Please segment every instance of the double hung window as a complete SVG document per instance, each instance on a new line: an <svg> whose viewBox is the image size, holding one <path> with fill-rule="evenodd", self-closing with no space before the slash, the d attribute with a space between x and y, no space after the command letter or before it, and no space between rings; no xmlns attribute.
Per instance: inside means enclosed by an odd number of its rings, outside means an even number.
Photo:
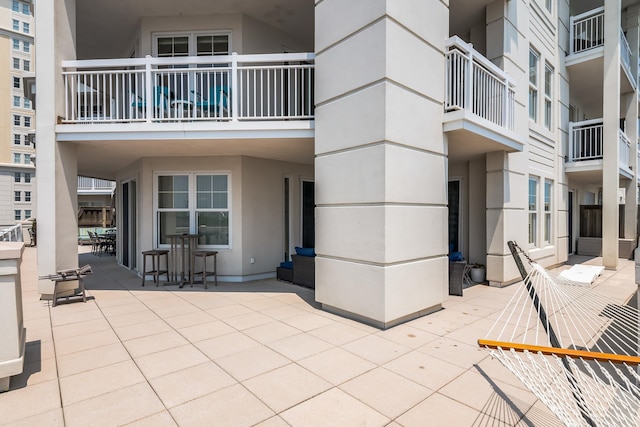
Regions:
<svg viewBox="0 0 640 427"><path fill-rule="evenodd" d="M538 203L537 197L538 189L538 178L531 176L529 178L529 195L528 199L529 223L529 238L528 238L530 246L535 246L538 242L537 238L538 228L538 215L537 217Z"/></svg>
<svg viewBox="0 0 640 427"><path fill-rule="evenodd" d="M168 235L188 233L200 235L199 246L224 247L230 247L230 193L229 188L230 176L225 173L208 173L163 174L157 175L157 213L156 217L157 239L159 244L169 244Z"/></svg>
<svg viewBox="0 0 640 427"><path fill-rule="evenodd" d="M528 101L529 105L529 118L534 121L537 121L538 115L537 116L538 100L538 87L539 83L538 74L539 54L535 50L530 50L529 55L529 97Z"/></svg>
<svg viewBox="0 0 640 427"><path fill-rule="evenodd" d="M543 181L539 178L534 176L529 176L529 200L528 204L529 220L529 242L530 246L538 246L540 241L543 245L551 245L553 237L553 181L546 179ZM538 184L543 183L542 187Z"/></svg>

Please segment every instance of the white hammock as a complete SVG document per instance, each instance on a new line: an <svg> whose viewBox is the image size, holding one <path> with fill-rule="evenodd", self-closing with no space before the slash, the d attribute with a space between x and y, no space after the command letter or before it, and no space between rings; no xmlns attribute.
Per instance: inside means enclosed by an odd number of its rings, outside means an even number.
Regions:
<svg viewBox="0 0 640 427"><path fill-rule="evenodd" d="M509 242L512 253L524 278L524 284L517 291L485 338L478 341L479 345L490 349L490 353L523 382L566 426L640 426L640 376L638 372L640 342L638 309L626 304L618 304L581 283L577 284L560 277L550 275L544 268L530 260L531 270L527 274L516 250L517 244Z"/></svg>

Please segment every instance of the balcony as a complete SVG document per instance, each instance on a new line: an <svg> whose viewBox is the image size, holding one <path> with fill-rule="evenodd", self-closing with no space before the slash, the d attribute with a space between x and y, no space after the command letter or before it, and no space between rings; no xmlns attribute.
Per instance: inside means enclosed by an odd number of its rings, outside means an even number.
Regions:
<svg viewBox="0 0 640 427"><path fill-rule="evenodd" d="M505 72L479 53L469 44L454 36L447 41L445 80L444 131L449 133L449 157L455 159L497 150L514 151L522 151L523 142L514 132L515 100L514 85Z"/></svg>
<svg viewBox="0 0 640 427"><path fill-rule="evenodd" d="M65 92L64 115L60 120L61 124L87 125L92 124L218 122L278 121L285 122L294 120L307 121L314 119L313 83L314 79L314 55L310 53L293 54L238 55L161 58L146 57L142 58L72 61L62 61Z"/></svg>
<svg viewBox="0 0 640 427"><path fill-rule="evenodd" d="M600 177L602 169L603 149L603 119L594 119L585 121L569 123L569 153L566 168L567 173L580 173L586 176L596 177ZM629 168L631 156L631 142L629 138L623 130L619 129L618 132L619 156L619 173L623 176L630 178L633 176L630 166Z"/></svg>
<svg viewBox="0 0 640 427"><path fill-rule="evenodd" d="M292 53L285 54L238 55L156 58L148 56L140 58L61 61L65 97L60 100L62 113L56 126L56 141L77 144L78 175L115 180L115 172L140 159L151 156L175 157L188 156L249 156L304 164L313 163L314 113L314 53Z"/></svg>
<svg viewBox="0 0 640 427"><path fill-rule="evenodd" d="M587 110L597 111L602 109L602 93L604 49L604 7L600 7L581 14L570 17L570 32L569 53L566 60L566 65L570 74L572 97ZM621 57L620 64L621 93L632 92L637 86L638 77L632 77L631 63L632 53L625 35L622 29L619 29L619 41Z"/></svg>

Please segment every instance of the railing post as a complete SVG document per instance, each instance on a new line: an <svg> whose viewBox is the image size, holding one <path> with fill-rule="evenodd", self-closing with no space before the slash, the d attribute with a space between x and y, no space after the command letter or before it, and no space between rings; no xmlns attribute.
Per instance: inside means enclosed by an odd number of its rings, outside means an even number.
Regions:
<svg viewBox="0 0 640 427"><path fill-rule="evenodd" d="M574 124L573 122L569 122L569 146L568 161L573 161L574 159L574 149L575 139L574 128Z"/></svg>
<svg viewBox="0 0 640 427"><path fill-rule="evenodd" d="M473 56L472 52L473 46L469 43L469 50L466 55L467 63L465 69L466 78L464 82L465 88L464 104L463 108L470 108L473 113L475 113L475 109L472 107L473 87Z"/></svg>
<svg viewBox="0 0 640 427"><path fill-rule="evenodd" d="M238 56L237 52L232 52L231 75L231 86L230 90L231 102L231 120L237 122L239 114L239 92L238 90L239 86L238 82L239 78L238 67Z"/></svg>
<svg viewBox="0 0 640 427"><path fill-rule="evenodd" d="M508 81L504 81L503 84L503 99L501 104L502 110L502 126L508 128L508 118L509 114L508 110L509 106L508 95L508 85L509 87Z"/></svg>
<svg viewBox="0 0 640 427"><path fill-rule="evenodd" d="M145 111L146 122L151 124L154 107L154 101L152 91L152 81L151 56L146 54L145 59L145 96L144 105L146 106Z"/></svg>
<svg viewBox="0 0 640 427"><path fill-rule="evenodd" d="M569 26L570 30L569 45L569 50L570 54L574 54L575 52L575 33L574 29L575 23L575 19L572 15L570 18L570 24Z"/></svg>

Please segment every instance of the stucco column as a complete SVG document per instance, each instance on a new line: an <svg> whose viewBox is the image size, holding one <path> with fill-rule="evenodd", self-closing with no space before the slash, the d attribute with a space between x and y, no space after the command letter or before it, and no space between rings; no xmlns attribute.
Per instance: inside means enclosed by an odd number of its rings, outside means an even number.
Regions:
<svg viewBox="0 0 640 427"><path fill-rule="evenodd" d="M621 65L620 42L620 28L621 7L620 0L605 0L604 23L604 71L603 94L603 184L603 208L602 247L603 265L608 269L616 269L618 264L618 251L619 217L618 198L619 176L619 140L620 98L620 71Z"/></svg>
<svg viewBox="0 0 640 427"><path fill-rule="evenodd" d="M36 68L37 90L36 104L37 116L36 126L37 142L37 172L38 275L52 274L57 270L76 267L78 262L77 251L77 174L76 151L74 146L56 143L55 127L58 117L63 115L64 88L60 66L61 59L75 59L75 0L53 0L44 2L36 2L36 48L38 52L38 63ZM53 283L48 280L40 280L39 285L39 292L47 296L53 292ZM75 282L69 282L68 288L75 287Z"/></svg>
<svg viewBox="0 0 640 427"><path fill-rule="evenodd" d="M637 91L633 91L626 95L627 106L626 113L626 133L631 142L630 157L629 161L633 174L633 178L625 182L625 212L624 235L625 239L635 239L637 235L638 190L638 159L637 155L638 145L637 143L639 110L638 105L639 100ZM637 52L632 56L631 67L631 75L638 75L639 70L637 58L640 47L640 26L639 28L640 8L637 4L628 9L625 29L631 52Z"/></svg>
<svg viewBox="0 0 640 427"><path fill-rule="evenodd" d="M504 151L486 153L486 249L487 279L492 286L500 286L520 278L517 268L512 258L507 242L513 239L526 251L528 239L527 232L528 228L526 211L527 203L527 172L528 146L523 153L508 153ZM487 57L493 62L501 66L517 84L515 88L515 122L514 131L522 135L524 139L529 137L529 124L527 108L528 78L522 67L522 58L527 58L528 44L525 36L528 29L528 9L525 2L498 0L487 6L486 14L487 30Z"/></svg>
<svg viewBox="0 0 640 427"><path fill-rule="evenodd" d="M387 327L438 308L447 294L448 260L447 256L446 143L442 130L444 83L444 42L448 35L448 9L443 2L380 0L317 0L315 9L316 69L315 151L316 219L316 298L327 309L382 327Z"/></svg>

